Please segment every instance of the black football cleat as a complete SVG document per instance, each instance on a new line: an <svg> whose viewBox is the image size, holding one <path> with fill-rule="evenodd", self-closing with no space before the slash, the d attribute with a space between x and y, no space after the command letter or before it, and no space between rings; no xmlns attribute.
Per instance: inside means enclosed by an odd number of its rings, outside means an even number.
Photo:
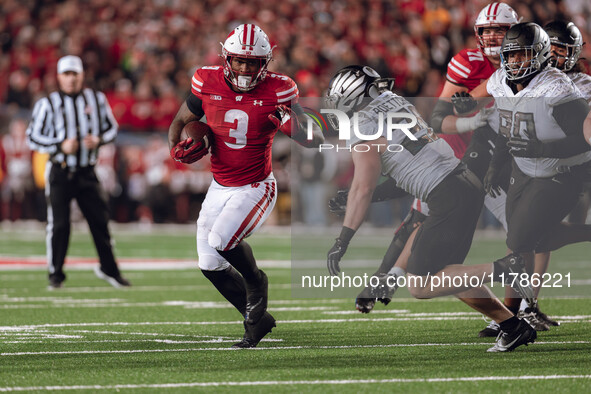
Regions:
<svg viewBox="0 0 591 394"><path fill-rule="evenodd" d="M376 302L376 298L371 295L372 290L371 286L368 286L360 292L355 301L355 307L359 312L364 313L370 313L374 307Z"/></svg>
<svg viewBox="0 0 591 394"><path fill-rule="evenodd" d="M528 343L533 343L537 337L536 330L529 325L525 320L520 320L520 321L516 328L510 332L501 331L495 345L487 350L487 352L509 352L522 345L528 345Z"/></svg>
<svg viewBox="0 0 591 394"><path fill-rule="evenodd" d="M495 281L501 282L501 277L504 281L503 285L509 285L523 298L524 298L530 307L534 307L536 304L536 300L534 296L534 292L529 279L530 277L527 273L525 267L525 262L522 256L517 253L512 253L501 259L497 260L493 263ZM524 285L522 280L525 276L528 279Z"/></svg>
<svg viewBox="0 0 591 394"><path fill-rule="evenodd" d="M378 283L377 287L371 287L371 296L375 297L379 301L386 305L387 305L391 302L392 298L398 287L397 282L397 276L388 274L377 274L378 279Z"/></svg>
<svg viewBox="0 0 591 394"><path fill-rule="evenodd" d="M272 315L265 311L262 317L256 324L251 324L244 320L245 333L243 339L239 342L232 345L232 348L237 349L251 348L255 348L258 344L266 335L272 331L272 328L276 327L276 322Z"/></svg>
<svg viewBox="0 0 591 394"><path fill-rule="evenodd" d="M374 298L362 298L358 297L355 301L355 307L359 312L364 313L370 313L373 309L375 305L376 299Z"/></svg>
<svg viewBox="0 0 591 394"><path fill-rule="evenodd" d="M478 333L478 337L484 338L485 337L498 337L499 334L501 330L499 324L493 320L489 323L489 325L483 329Z"/></svg>
<svg viewBox="0 0 591 394"><path fill-rule="evenodd" d="M560 322L556 321L549 317L543 312L541 312L538 308L537 311L537 318L543 321L549 326L560 326Z"/></svg>
<svg viewBox="0 0 591 394"><path fill-rule="evenodd" d="M529 307L524 310L518 312L517 317L526 321L533 328L537 331L549 331L549 325L544 321L540 317L538 313L537 308L531 308Z"/></svg>
<svg viewBox="0 0 591 394"><path fill-rule="evenodd" d="M54 277L50 277L47 289L49 290L53 290L62 288L63 284L63 281L58 279Z"/></svg>
<svg viewBox="0 0 591 394"><path fill-rule="evenodd" d="M95 266L94 272L97 277L105 281L115 288L130 287L131 283L127 279L123 278L120 274L115 276L110 276L103 272L100 266Z"/></svg>
<svg viewBox="0 0 591 394"><path fill-rule="evenodd" d="M257 287L251 290L247 290L246 318L246 322L250 324L256 324L262 317L266 311L268 302L268 279L266 274L261 269L260 271L261 284Z"/></svg>

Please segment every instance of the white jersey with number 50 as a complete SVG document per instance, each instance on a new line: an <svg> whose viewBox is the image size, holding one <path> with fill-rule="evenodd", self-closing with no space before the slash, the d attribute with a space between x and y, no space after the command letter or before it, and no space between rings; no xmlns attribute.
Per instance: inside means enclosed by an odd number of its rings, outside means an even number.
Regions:
<svg viewBox="0 0 591 394"><path fill-rule="evenodd" d="M549 67L542 71L531 80L526 88L516 93L507 85L504 69L499 69L492 75L487 84L487 89L490 95L494 97L500 123L497 131L508 137L519 137L531 140L535 139L543 142L547 142L561 139L567 136L555 120L553 113L555 107L583 97L580 91L570 79L562 72L555 68ZM529 158L515 157L515 161L522 172L531 177L538 177L542 178L551 177L560 172L559 168L581 164L591 160L591 151L567 158Z"/></svg>
<svg viewBox="0 0 591 394"><path fill-rule="evenodd" d="M458 166L459 162L450 146L443 140L434 135L424 120L420 116L412 104L402 97L388 91L382 94L363 109L359 114L359 133L363 135L372 136L373 140L364 140L352 133L349 143L357 151L363 149L362 144L370 145L381 136L385 137L388 141L388 147L380 147L382 168L382 173L396 180L398 186L414 196L424 201L432 190L452 171ZM387 133L387 113L405 112L416 119L416 125L408 129L418 138L431 136L432 141L421 145L418 141L414 145L402 130L394 129L389 140ZM392 117L392 124L408 123L409 119ZM402 148L399 144L404 143L406 147ZM382 132L378 135L381 126ZM424 138L421 142L427 142Z"/></svg>

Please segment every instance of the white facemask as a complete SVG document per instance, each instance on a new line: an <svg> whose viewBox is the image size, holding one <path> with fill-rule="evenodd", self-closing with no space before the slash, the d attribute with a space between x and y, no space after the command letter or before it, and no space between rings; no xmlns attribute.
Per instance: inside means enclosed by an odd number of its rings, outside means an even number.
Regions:
<svg viewBox="0 0 591 394"><path fill-rule="evenodd" d="M488 47L484 48L484 54L487 56L499 56L500 54L501 46L498 46L494 47Z"/></svg>

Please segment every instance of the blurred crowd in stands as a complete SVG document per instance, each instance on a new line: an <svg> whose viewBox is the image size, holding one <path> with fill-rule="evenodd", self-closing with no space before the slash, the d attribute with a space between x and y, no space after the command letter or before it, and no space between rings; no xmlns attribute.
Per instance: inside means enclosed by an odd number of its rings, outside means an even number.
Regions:
<svg viewBox="0 0 591 394"><path fill-rule="evenodd" d="M2 189L0 219L44 219L43 176L43 159L31 155L23 140L33 102L56 88L56 61L65 54L79 55L84 61L87 85L105 92L121 127L117 145L104 152L97 170L110 195L112 218L117 221L188 222L195 220L201 200L211 179L207 159L188 167L170 160L166 139L167 127L190 90L190 79L196 67L221 63L221 45L230 30L240 23L253 22L261 26L276 47L270 69L289 75L297 82L301 97L320 97L334 71L348 64L368 64L384 76L396 77L396 91L407 96L437 97L443 84L447 63L454 54L466 47L475 47L473 24L477 14L490 1L472 0L335 0L253 0L246 2L235 0L64 0L3 0L0 12L0 177ZM336 221L326 211L326 201L336 188L348 186L352 173L348 162L325 160L312 170L305 167L316 158L291 158L291 148L278 137L274 146L275 172L281 191L273 223L290 223L290 206L293 220L322 225ZM553 19L570 19L582 30L585 41L589 41L591 29L591 3L587 0L526 0L508 2L524 20L544 24ZM390 225L406 213L408 200L383 203L374 207L375 225ZM319 200L318 207L304 209L297 203L303 198ZM585 45L582 56L591 59L591 45ZM297 193L290 194L290 189L309 193L306 198Z"/></svg>

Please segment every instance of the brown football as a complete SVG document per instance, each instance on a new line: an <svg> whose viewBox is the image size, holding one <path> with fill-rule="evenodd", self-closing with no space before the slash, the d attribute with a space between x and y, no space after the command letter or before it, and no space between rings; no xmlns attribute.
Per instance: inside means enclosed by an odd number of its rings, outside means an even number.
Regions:
<svg viewBox="0 0 591 394"><path fill-rule="evenodd" d="M212 140L212 130L207 124L200 121L192 121L185 125L181 132L181 141L186 139L190 137L193 139L193 143L203 140L205 144L206 150L210 147Z"/></svg>

